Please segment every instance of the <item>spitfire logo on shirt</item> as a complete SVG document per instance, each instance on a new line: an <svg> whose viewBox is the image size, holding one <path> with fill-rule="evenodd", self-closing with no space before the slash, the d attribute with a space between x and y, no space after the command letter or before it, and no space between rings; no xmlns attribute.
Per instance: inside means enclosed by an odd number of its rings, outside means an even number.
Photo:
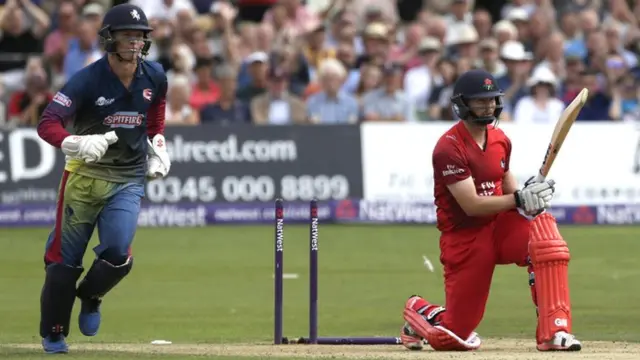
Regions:
<svg viewBox="0 0 640 360"><path fill-rule="evenodd" d="M108 126L112 128L133 128L142 125L144 117L143 115L135 112L117 112L117 113L110 115L103 120L103 124Z"/></svg>

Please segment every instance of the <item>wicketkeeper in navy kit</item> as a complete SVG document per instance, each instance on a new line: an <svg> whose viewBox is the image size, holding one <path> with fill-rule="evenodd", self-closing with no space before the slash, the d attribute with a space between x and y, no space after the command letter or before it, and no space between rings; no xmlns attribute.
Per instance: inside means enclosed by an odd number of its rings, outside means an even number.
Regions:
<svg viewBox="0 0 640 360"><path fill-rule="evenodd" d="M169 172L170 162L164 139L165 98L167 89L167 79L161 64L143 60L151 44L149 37L151 31L145 14L139 7L129 4L121 4L110 9L105 15L99 36L106 53L104 57L76 73L55 96L44 112L38 127L38 135L50 144L62 150L67 158L59 189L55 226L47 241L45 255L46 276L41 295L41 310L40 333L44 350L48 353L66 353L68 349L65 339L69 334L70 317L76 296L81 300L81 309L78 321L81 333L87 336L97 335L101 320L99 308L103 297L131 271L133 260L130 249L135 233L146 178L163 177ZM83 271L82 262L89 241L96 227L99 235L99 245L94 248L96 259L82 280L77 283ZM67 132L64 127L69 121L73 122L74 135Z"/></svg>

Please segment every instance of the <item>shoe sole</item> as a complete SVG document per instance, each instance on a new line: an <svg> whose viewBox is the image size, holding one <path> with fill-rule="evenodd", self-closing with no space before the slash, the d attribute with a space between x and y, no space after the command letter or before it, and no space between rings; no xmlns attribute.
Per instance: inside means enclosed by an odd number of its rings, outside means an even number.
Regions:
<svg viewBox="0 0 640 360"><path fill-rule="evenodd" d="M537 350L543 352L576 352L581 350L581 344L573 344L568 347L561 347L559 346L557 347L545 345L537 345Z"/></svg>

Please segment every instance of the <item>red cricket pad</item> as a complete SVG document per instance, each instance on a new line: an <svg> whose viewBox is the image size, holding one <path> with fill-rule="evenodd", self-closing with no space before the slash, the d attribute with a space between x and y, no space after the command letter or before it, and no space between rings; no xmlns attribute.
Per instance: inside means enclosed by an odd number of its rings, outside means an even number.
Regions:
<svg viewBox="0 0 640 360"><path fill-rule="evenodd" d="M535 282L538 311L538 323L537 340L539 344L551 340L556 332L561 331L571 333L571 311L568 280L568 264L570 260L570 254L566 243L561 236L558 230L556 220L551 214L544 213L533 219L530 229L529 251L535 275Z"/></svg>
<svg viewBox="0 0 640 360"><path fill-rule="evenodd" d="M480 342L478 337L476 345L465 344L464 340L453 336L439 327L432 326L419 314L409 308L405 308L403 315L405 320L417 334L424 338L433 349L437 351L464 351L475 350L479 348Z"/></svg>

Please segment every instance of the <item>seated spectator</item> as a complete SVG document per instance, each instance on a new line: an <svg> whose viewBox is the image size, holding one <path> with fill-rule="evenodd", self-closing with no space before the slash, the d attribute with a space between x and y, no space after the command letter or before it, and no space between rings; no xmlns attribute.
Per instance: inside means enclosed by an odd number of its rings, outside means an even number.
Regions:
<svg viewBox="0 0 640 360"><path fill-rule="evenodd" d="M95 32L99 31L102 24L103 17L105 12L103 6L97 3L89 3L82 8L82 17L94 26Z"/></svg>
<svg viewBox="0 0 640 360"><path fill-rule="evenodd" d="M318 71L319 80L322 91L310 97L307 102L307 111L310 122L324 124L356 123L358 120L359 109L357 100L351 95L340 90L346 78L346 71L343 65L338 61L333 59L323 61Z"/></svg>
<svg viewBox="0 0 640 360"><path fill-rule="evenodd" d="M309 65L301 49L300 49L293 45L288 45L275 48L272 52L271 63L278 67L282 68L283 71L289 74L289 92L297 96L302 97L307 87L311 81L311 77Z"/></svg>
<svg viewBox="0 0 640 360"><path fill-rule="evenodd" d="M216 76L220 89L220 95L215 103L204 106L200 113L200 123L212 123L229 125L236 124L244 124L251 123L251 116L248 104L244 102L236 97L237 83L237 74L231 66L227 65L222 65L216 69Z"/></svg>
<svg viewBox="0 0 640 360"><path fill-rule="evenodd" d="M175 75L169 83L165 108L165 123L168 125L195 125L199 123L199 115L189 104L189 99L191 88L190 80L185 75Z"/></svg>
<svg viewBox="0 0 640 360"><path fill-rule="evenodd" d="M437 75L440 81L433 89L428 100L428 119L433 121L454 120L454 115L451 108L451 103L450 99L453 94L453 87L458 76L456 65L450 59L441 59L437 66Z"/></svg>
<svg viewBox="0 0 640 360"><path fill-rule="evenodd" d="M292 94L287 90L289 86L288 79L288 74L284 72L281 68L272 68L269 73L268 92L264 94L256 96L250 103L250 109L253 121L257 125L276 125L299 124L304 124L308 123L307 118L306 105L300 98Z"/></svg>
<svg viewBox="0 0 640 360"><path fill-rule="evenodd" d="M88 63L103 56L99 47L98 37L91 23L85 19L81 19L77 31L77 35L69 41L67 53L64 60L64 75L67 80L71 78L75 73L85 67Z"/></svg>
<svg viewBox="0 0 640 360"><path fill-rule="evenodd" d="M596 70L588 69L581 73L581 80L582 88L587 88L589 92L588 100L578 114L577 121L600 121L609 120L609 112L611 100L604 91L598 79L599 74Z"/></svg>
<svg viewBox="0 0 640 360"><path fill-rule="evenodd" d="M479 67L480 67L491 73L496 79L505 75L507 70L506 67L502 61L500 61L498 50L499 50L499 45L497 40L492 38L486 38L479 43L480 58L477 62Z"/></svg>
<svg viewBox="0 0 640 360"><path fill-rule="evenodd" d="M47 73L41 68L38 68L26 74L26 86L24 91L18 91L13 93L9 101L7 116L10 127L18 126L19 127L34 127L38 124L41 115L48 104L52 100L53 96L48 89Z"/></svg>
<svg viewBox="0 0 640 360"><path fill-rule="evenodd" d="M248 65L248 72L250 76L250 81L248 85L239 87L236 97L246 103L250 103L255 96L265 93L267 88L267 82L268 64L269 58L267 54L263 52L254 52L245 60Z"/></svg>
<svg viewBox="0 0 640 360"><path fill-rule="evenodd" d="M504 99L507 106L515 107L519 99L526 95L525 83L529 76L529 63L533 58L533 54L526 51L522 43L515 41L507 41L501 46L500 53L501 60L505 63L507 70L505 75L496 79L497 85L505 94Z"/></svg>
<svg viewBox="0 0 640 360"><path fill-rule="evenodd" d="M7 0L0 15L0 55L0 73L2 73L2 81L9 91L16 89L23 89L24 69L29 55L43 53L43 41L50 24L49 16L30 0Z"/></svg>
<svg viewBox="0 0 640 360"><path fill-rule="evenodd" d="M563 102L556 97L558 86L558 80L550 68L546 67L539 67L528 80L526 84L531 95L524 96L517 104L514 111L512 121L521 124L530 124L534 123L553 124L559 119L565 107Z"/></svg>
<svg viewBox="0 0 640 360"><path fill-rule="evenodd" d="M360 67L364 63L372 63L381 66L386 62L392 48L390 39L388 26L385 24L376 22L370 24L365 27L363 37L363 53L359 55L356 61L356 66Z"/></svg>
<svg viewBox="0 0 640 360"><path fill-rule="evenodd" d="M561 85L561 90L559 93L559 97L565 104L569 104L582 89L582 80L581 73L585 70L585 66L582 60L582 57L574 53L569 52L565 52L565 78Z"/></svg>
<svg viewBox="0 0 640 360"><path fill-rule="evenodd" d="M425 37L420 44L418 49L418 53L421 63L408 71L404 77L404 90L408 98L416 112L412 116L426 121L428 100L436 81L434 74L441 52L441 45L438 39L431 37Z"/></svg>
<svg viewBox="0 0 640 360"><path fill-rule="evenodd" d="M357 58L355 50L352 42L341 42L338 46L336 54L336 58L343 64L346 69L348 74L342 89L347 92L353 94L355 93L360 79L360 70L356 66L356 62Z"/></svg>
<svg viewBox="0 0 640 360"><path fill-rule="evenodd" d="M383 87L366 94L363 100L363 113L365 121L391 121L400 122L407 121L412 118L412 107L402 88L403 74L403 66L398 64L388 64L384 66L383 75Z"/></svg>
<svg viewBox="0 0 640 360"><path fill-rule="evenodd" d="M334 48L329 48L325 47L326 28L324 24L318 22L306 36L307 38L306 45L303 52L312 73L318 70L321 63L325 60L335 58L336 52Z"/></svg>
<svg viewBox="0 0 640 360"><path fill-rule="evenodd" d="M213 59L209 58L197 58L194 68L196 81L192 88L191 95L189 101L190 105L195 111L199 111L206 105L212 104L217 101L220 95L220 89L212 77L213 69Z"/></svg>
<svg viewBox="0 0 640 360"><path fill-rule="evenodd" d="M191 81L193 76L192 71L195 64L195 57L192 51L187 44L181 43L174 43L171 50L170 60L171 62L172 68L165 73L169 82L171 82L173 77L178 75L182 75L187 77Z"/></svg>
<svg viewBox="0 0 640 360"><path fill-rule="evenodd" d="M626 76L620 77L612 90L612 101L609 110L609 117L613 120L620 120L629 122L640 121L638 117L640 114L640 79L629 74Z"/></svg>
<svg viewBox="0 0 640 360"><path fill-rule="evenodd" d="M55 74L61 73L63 68L64 59L68 48L69 42L75 35L78 20L76 4L70 0L65 0L60 3L57 16L57 28L46 36L44 46L44 54L49 63L50 63Z"/></svg>
<svg viewBox="0 0 640 360"><path fill-rule="evenodd" d="M360 69L360 74L359 81L355 90L355 96L358 101L360 106L362 106L362 101L365 95L370 92L376 89L381 85L382 79L382 73L380 67L370 64L364 64Z"/></svg>

